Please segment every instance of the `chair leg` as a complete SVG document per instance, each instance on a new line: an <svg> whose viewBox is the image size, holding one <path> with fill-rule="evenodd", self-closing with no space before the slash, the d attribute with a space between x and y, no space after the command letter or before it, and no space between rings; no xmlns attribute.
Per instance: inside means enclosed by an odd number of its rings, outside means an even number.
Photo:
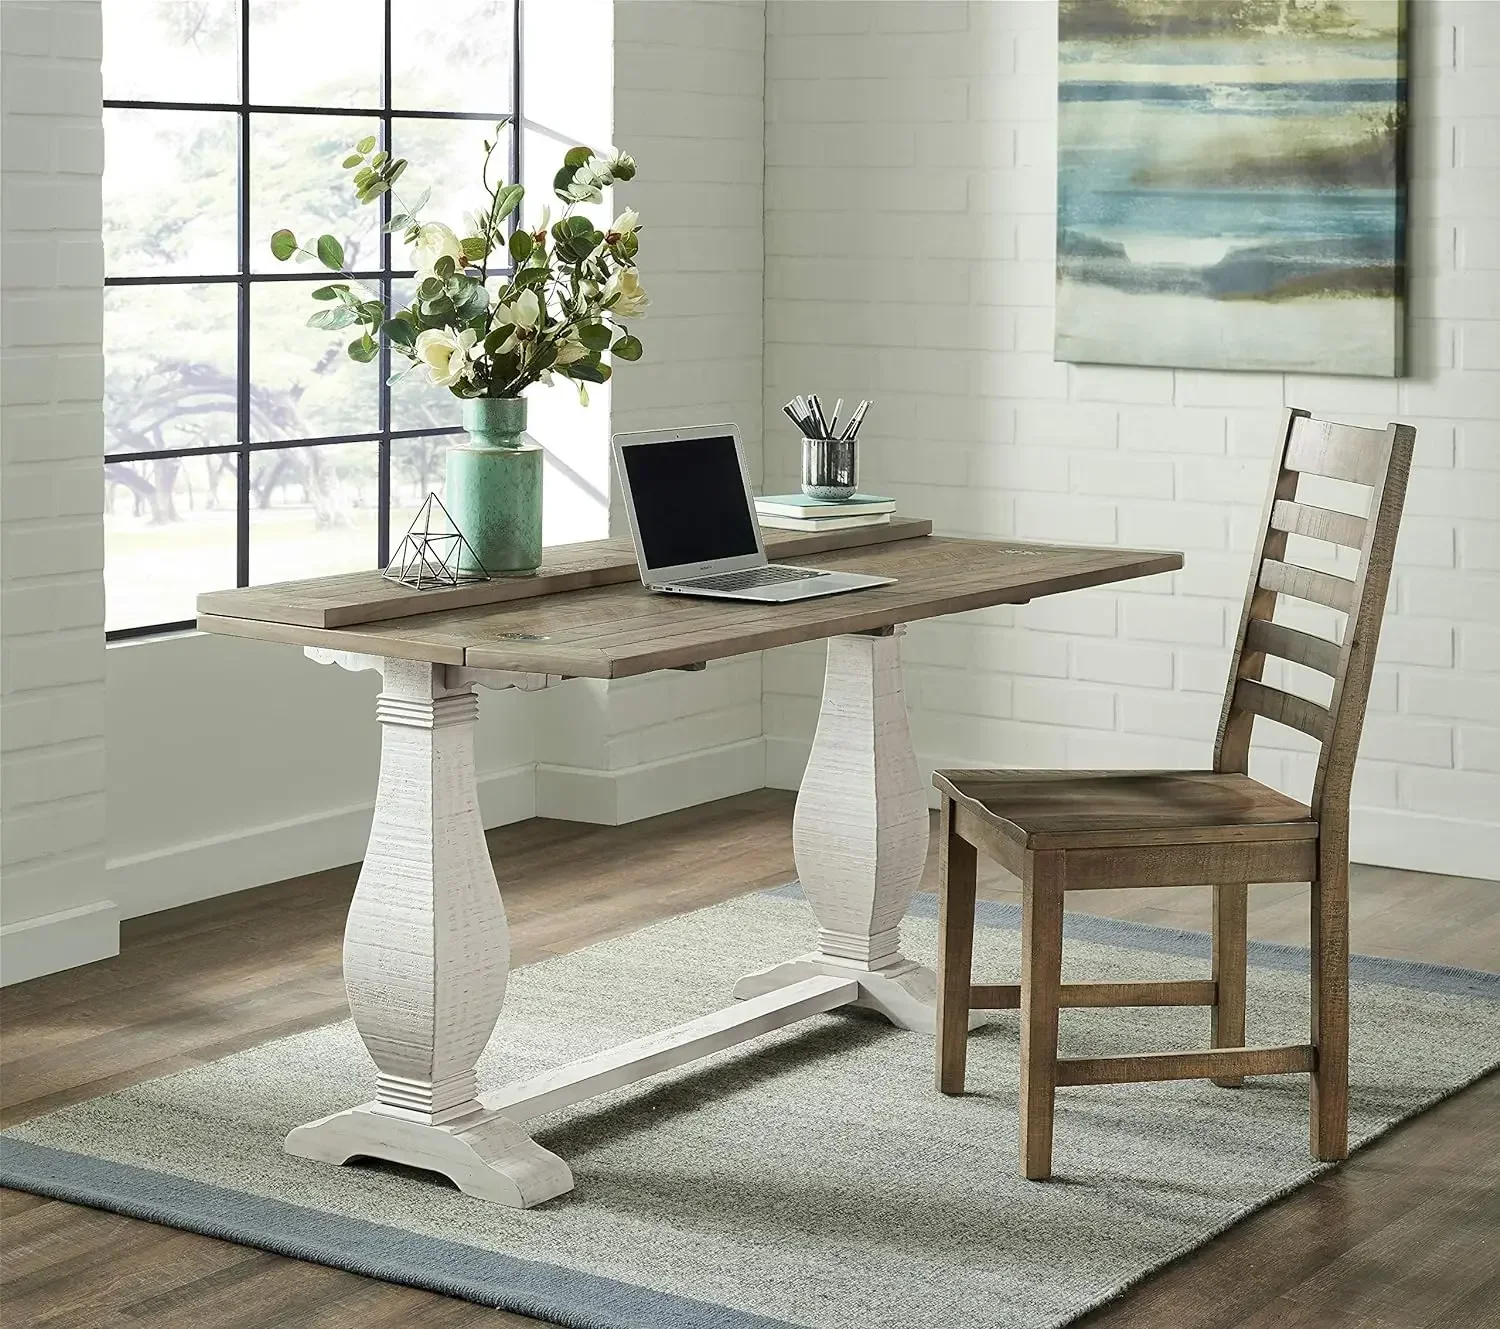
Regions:
<svg viewBox="0 0 1500 1329"><path fill-rule="evenodd" d="M975 848L962 838L954 828L954 800L945 797L942 802L939 850L939 954L936 1013L936 1087L941 1093L957 1095L964 1092L976 899L977 857Z"/></svg>
<svg viewBox="0 0 1500 1329"><path fill-rule="evenodd" d="M1319 879L1311 884L1311 1038L1316 1056L1310 1091L1310 1147L1314 1157L1328 1162L1348 1157L1348 965L1349 961L1347 848L1344 844L1320 846Z"/></svg>
<svg viewBox="0 0 1500 1329"><path fill-rule="evenodd" d="M1247 911L1248 887L1244 884L1214 886L1212 929L1212 976L1217 987L1211 1017L1211 1047L1245 1047L1246 1017ZM1244 1077L1215 1078L1214 1083L1224 1087L1241 1087Z"/></svg>
<svg viewBox="0 0 1500 1329"><path fill-rule="evenodd" d="M1063 854L1054 850L1027 853L1022 884L1022 912L1020 998L1020 1115L1019 1130L1021 1173L1030 1180L1047 1180L1051 1174L1051 1168L1061 972L1064 865Z"/></svg>

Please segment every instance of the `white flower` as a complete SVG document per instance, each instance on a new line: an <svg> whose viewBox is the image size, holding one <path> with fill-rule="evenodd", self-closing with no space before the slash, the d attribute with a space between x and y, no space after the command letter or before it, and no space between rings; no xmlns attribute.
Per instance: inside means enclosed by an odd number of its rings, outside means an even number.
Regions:
<svg viewBox="0 0 1500 1329"><path fill-rule="evenodd" d="M532 289L522 291L511 303L498 306L492 319L496 326L512 325L512 332L500 347L498 353L504 354L514 349L520 342L533 339L541 316L540 300Z"/></svg>
<svg viewBox="0 0 1500 1329"><path fill-rule="evenodd" d="M618 295L617 300L609 307L616 316L626 318L644 314L650 303L650 299L641 287L636 273L632 270L619 270L611 277L603 292L605 302Z"/></svg>
<svg viewBox="0 0 1500 1329"><path fill-rule="evenodd" d="M411 252L412 266L416 269L418 280L434 275L434 268L439 259L446 256L453 259L456 267L461 269L464 263L461 243L457 235L446 225L434 222L423 224L420 228Z"/></svg>
<svg viewBox="0 0 1500 1329"><path fill-rule="evenodd" d="M632 209L625 209L608 228L607 239L612 242L618 237L633 235L638 229L640 220L639 215Z"/></svg>
<svg viewBox="0 0 1500 1329"><path fill-rule="evenodd" d="M551 215L550 204L544 204L537 224L533 229L534 237L540 242L545 240L550 222Z"/></svg>
<svg viewBox="0 0 1500 1329"><path fill-rule="evenodd" d="M584 358L588 355L588 348L579 340L575 329L569 332L567 336L557 343L557 355L554 363L558 366L563 366L577 361Z"/></svg>
<svg viewBox="0 0 1500 1329"><path fill-rule="evenodd" d="M473 366L470 361L471 349L475 343L477 335L473 329L466 328L457 333L447 328L426 329L417 336L414 347L416 359L428 368L430 380L435 386L450 387L462 380L473 377Z"/></svg>

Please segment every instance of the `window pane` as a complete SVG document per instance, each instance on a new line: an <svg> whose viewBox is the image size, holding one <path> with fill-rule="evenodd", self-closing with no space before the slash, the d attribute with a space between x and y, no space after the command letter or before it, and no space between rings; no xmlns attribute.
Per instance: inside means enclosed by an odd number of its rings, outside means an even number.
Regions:
<svg viewBox="0 0 1500 1329"><path fill-rule="evenodd" d="M270 236L278 229L289 228L309 249L320 233L332 233L343 245L347 270L373 270L380 266L378 237L379 215L378 205L360 206L351 185L352 174L339 165L359 139L378 132L378 121L366 118L301 115L257 115L251 117L251 191L250 250L252 271L286 273L316 262L279 262L269 251Z"/></svg>
<svg viewBox="0 0 1500 1329"><path fill-rule="evenodd" d="M398 109L437 109L493 113L511 111L514 98L512 82L513 20L511 0L450 0L445 4L434 4L429 0L392 0L393 104Z"/></svg>
<svg viewBox="0 0 1500 1329"><path fill-rule="evenodd" d="M108 0L103 6L103 96L114 99L232 102L238 100L238 21L236 0Z"/></svg>
<svg viewBox="0 0 1500 1329"><path fill-rule="evenodd" d="M378 426L378 363L359 363L349 359L345 348L358 334L357 327L331 332L306 326L310 314L333 306L310 299L315 283L298 281L255 284L251 296L251 441L263 441L373 432Z"/></svg>
<svg viewBox="0 0 1500 1329"><path fill-rule="evenodd" d="M105 464L106 628L112 630L192 619L198 592L234 586L236 579L236 457L232 454Z"/></svg>
<svg viewBox="0 0 1500 1329"><path fill-rule="evenodd" d="M393 554L429 494L434 493L443 501L447 450L460 436L441 435L392 440L390 547Z"/></svg>
<svg viewBox="0 0 1500 1329"><path fill-rule="evenodd" d="M308 105L338 107L379 106L380 75L383 61L382 0L252 0L250 12L250 101L263 105Z"/></svg>
<svg viewBox="0 0 1500 1329"><path fill-rule="evenodd" d="M108 287L104 294L105 421L106 453L232 445L236 439L236 288L231 284Z"/></svg>
<svg viewBox="0 0 1500 1329"><path fill-rule="evenodd" d="M393 123L394 153L411 161L397 188L409 199L430 186L431 198L421 214L424 220L444 222L462 235L467 233L465 214L483 209L488 200L482 179L485 141L496 141L495 122L482 121L402 119ZM508 182L510 167L510 126L499 134L497 147L491 162L491 181ZM396 235L393 262L398 268L410 266L400 235ZM508 262L504 254L495 261Z"/></svg>
<svg viewBox="0 0 1500 1329"><path fill-rule="evenodd" d="M220 275L237 272L237 116L227 113L105 109L106 159L103 181L103 228L107 273L111 276L138 276L162 274Z"/></svg>
<svg viewBox="0 0 1500 1329"><path fill-rule="evenodd" d="M374 567L377 561L378 479L378 446L373 442L255 452L251 460L251 583L261 584Z"/></svg>

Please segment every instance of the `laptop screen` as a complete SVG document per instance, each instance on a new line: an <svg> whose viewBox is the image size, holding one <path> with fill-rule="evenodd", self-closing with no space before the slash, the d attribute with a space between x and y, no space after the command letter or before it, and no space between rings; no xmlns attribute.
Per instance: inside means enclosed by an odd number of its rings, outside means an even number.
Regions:
<svg viewBox="0 0 1500 1329"><path fill-rule="evenodd" d="M620 449L628 477L638 533L648 569L669 568L757 553L756 531L733 436L727 435L645 443Z"/></svg>

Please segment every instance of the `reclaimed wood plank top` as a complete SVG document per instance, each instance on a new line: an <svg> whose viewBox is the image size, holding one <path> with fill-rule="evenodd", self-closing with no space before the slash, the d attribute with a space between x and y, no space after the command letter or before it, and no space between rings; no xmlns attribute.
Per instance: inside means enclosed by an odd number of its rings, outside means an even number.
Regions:
<svg viewBox="0 0 1500 1329"><path fill-rule="evenodd" d="M1175 552L1037 545L930 536L797 557L802 565L895 577L895 584L814 600L769 605L653 594L635 581L334 628L313 627L200 612L199 627L208 631L362 653L512 671L603 678L632 676L840 634L882 630L908 622L1176 570L1184 560Z"/></svg>
<svg viewBox="0 0 1500 1329"><path fill-rule="evenodd" d="M386 580L379 570L370 569L310 579L202 593L197 600L198 614L322 628L346 627L447 610L494 604L599 586L639 581L635 551L630 539L611 539L548 547L544 552L544 562L534 576L497 578L453 587L431 587L419 591ZM931 520L894 516L890 522L839 531L797 532L768 528L761 532L771 561L786 561L817 553L926 536L932 532Z"/></svg>

